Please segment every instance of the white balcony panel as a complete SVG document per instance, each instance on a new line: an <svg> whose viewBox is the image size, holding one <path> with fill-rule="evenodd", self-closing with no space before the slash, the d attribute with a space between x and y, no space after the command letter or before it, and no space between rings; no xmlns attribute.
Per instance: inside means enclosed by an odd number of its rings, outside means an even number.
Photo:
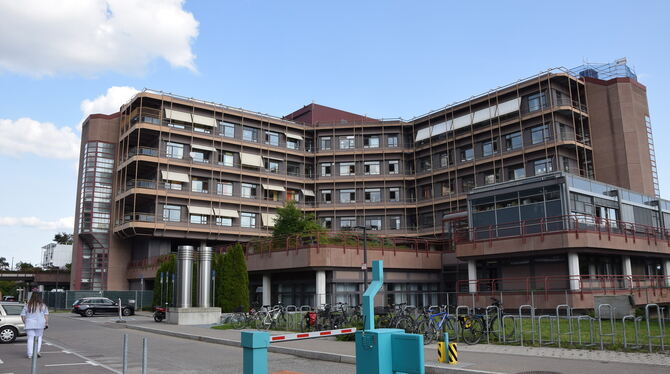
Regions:
<svg viewBox="0 0 670 374"><path fill-rule="evenodd" d="M184 173L173 172L167 171L161 171L161 175L163 180L188 183L190 181L188 175Z"/></svg>
<svg viewBox="0 0 670 374"><path fill-rule="evenodd" d="M213 211L212 208L208 207L188 206L188 210L190 214L204 215L208 215L209 216L213 215Z"/></svg>
<svg viewBox="0 0 670 374"><path fill-rule="evenodd" d="M261 156L259 155L250 154L242 152L243 153L240 153L241 160L241 164L247 166L260 167L264 167L264 164Z"/></svg>
<svg viewBox="0 0 670 374"><path fill-rule="evenodd" d="M278 217L276 214L266 213L261 213L262 222L263 226L270 227L274 227L275 223L275 222Z"/></svg>
<svg viewBox="0 0 670 374"><path fill-rule="evenodd" d="M238 211L227 209L213 208L214 214L216 216L222 217L239 218L239 214Z"/></svg>
<svg viewBox="0 0 670 374"><path fill-rule="evenodd" d="M201 145L195 144L191 144L191 148L196 149L212 152L215 152L216 150L216 149L210 146Z"/></svg>
<svg viewBox="0 0 670 374"><path fill-rule="evenodd" d="M176 120L191 123L192 121L192 117L191 113L174 110L169 109L165 109L165 117L168 119Z"/></svg>
<svg viewBox="0 0 670 374"><path fill-rule="evenodd" d="M307 189L303 189L301 190L304 196L308 196L315 197L315 195L314 191Z"/></svg>
<svg viewBox="0 0 670 374"><path fill-rule="evenodd" d="M193 122L202 125L210 127L216 127L216 120L212 117L203 116L201 115L193 114Z"/></svg>
<svg viewBox="0 0 670 374"><path fill-rule="evenodd" d="M275 191L284 192L286 191L284 187L272 185L266 184L262 184L263 189L268 190Z"/></svg>
<svg viewBox="0 0 670 374"><path fill-rule="evenodd" d="M290 133L286 133L286 137L289 138L298 140L302 141L303 139L304 138L300 135Z"/></svg>

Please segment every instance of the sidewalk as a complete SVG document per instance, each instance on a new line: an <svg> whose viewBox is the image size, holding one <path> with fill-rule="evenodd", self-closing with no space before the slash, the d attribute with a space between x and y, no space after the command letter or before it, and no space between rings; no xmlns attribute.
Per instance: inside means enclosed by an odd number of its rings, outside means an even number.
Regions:
<svg viewBox="0 0 670 374"><path fill-rule="evenodd" d="M482 344L471 346L459 343L459 365L448 365L437 362L437 344L426 345L425 357L427 373L516 373L530 369L534 370L557 371L564 373L605 373L611 374L620 373L667 373L670 369L670 355L665 354L633 353L617 352L510 346ZM353 364L355 360L355 347L353 342L341 342L333 337L294 341L272 344L269 349L270 352L289 354L305 358ZM240 330L215 330L207 326L180 326L154 322L148 319L141 319L127 323L126 328L225 345L240 346ZM280 332L271 332L271 334L280 334Z"/></svg>

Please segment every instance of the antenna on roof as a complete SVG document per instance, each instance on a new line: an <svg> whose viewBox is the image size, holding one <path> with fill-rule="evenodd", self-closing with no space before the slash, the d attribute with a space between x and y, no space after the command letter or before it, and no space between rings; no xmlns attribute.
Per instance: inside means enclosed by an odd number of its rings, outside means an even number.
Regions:
<svg viewBox="0 0 670 374"><path fill-rule="evenodd" d="M617 65L626 65L627 63L627 58L625 57L615 60L614 63Z"/></svg>

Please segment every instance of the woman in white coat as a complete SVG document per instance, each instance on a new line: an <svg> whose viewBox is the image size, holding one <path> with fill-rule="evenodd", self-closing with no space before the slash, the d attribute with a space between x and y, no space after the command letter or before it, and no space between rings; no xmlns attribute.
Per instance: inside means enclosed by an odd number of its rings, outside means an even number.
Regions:
<svg viewBox="0 0 670 374"><path fill-rule="evenodd" d="M42 301L41 295L37 292L33 292L27 305L23 309L21 313L21 317L25 325L26 334L28 339L27 344L27 357L32 358L34 352L39 357L41 357L40 353L44 329L48 327L48 308ZM33 347L34 341L34 337L38 337L37 348Z"/></svg>

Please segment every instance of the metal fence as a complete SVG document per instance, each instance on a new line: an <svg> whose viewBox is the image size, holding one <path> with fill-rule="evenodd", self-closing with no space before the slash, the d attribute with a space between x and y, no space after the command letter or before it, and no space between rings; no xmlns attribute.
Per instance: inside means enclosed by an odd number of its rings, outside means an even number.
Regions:
<svg viewBox="0 0 670 374"><path fill-rule="evenodd" d="M86 297L105 297L117 301L120 297L122 304L135 305L136 311L146 307L152 307L153 291L146 291L132 290L130 291L76 291L54 292L41 292L45 304L50 308L55 309L70 309L73 303L78 299Z"/></svg>

